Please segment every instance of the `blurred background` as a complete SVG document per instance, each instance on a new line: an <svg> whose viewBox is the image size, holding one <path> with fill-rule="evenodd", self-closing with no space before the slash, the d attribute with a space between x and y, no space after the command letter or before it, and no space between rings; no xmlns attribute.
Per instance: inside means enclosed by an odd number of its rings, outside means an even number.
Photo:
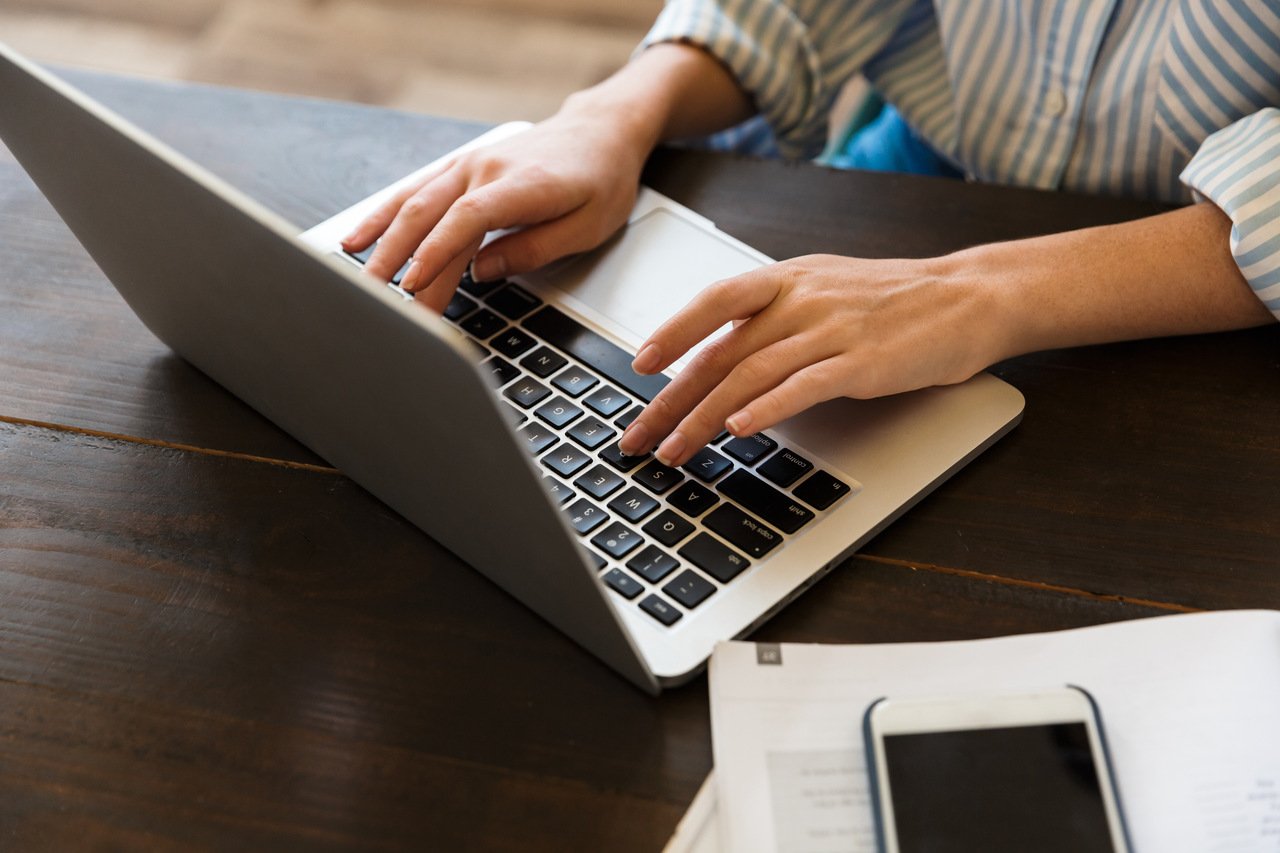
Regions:
<svg viewBox="0 0 1280 853"><path fill-rule="evenodd" d="M103 70L361 102L442 115L495 122L510 119L537 120L553 113L567 94L601 80L624 63L662 6L661 0L0 0L0 38L38 61Z"/></svg>

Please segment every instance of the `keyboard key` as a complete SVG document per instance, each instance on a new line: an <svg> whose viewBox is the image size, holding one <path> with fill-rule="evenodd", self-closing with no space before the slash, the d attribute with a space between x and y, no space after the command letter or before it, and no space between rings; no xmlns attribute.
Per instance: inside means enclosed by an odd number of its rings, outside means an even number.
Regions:
<svg viewBox="0 0 1280 853"><path fill-rule="evenodd" d="M680 483L683 478L676 469L670 468L655 460L631 476L634 480L657 494L662 494Z"/></svg>
<svg viewBox="0 0 1280 853"><path fill-rule="evenodd" d="M640 545L642 541L641 536L633 530L620 522L614 522L599 533L590 541L613 558L620 559Z"/></svg>
<svg viewBox="0 0 1280 853"><path fill-rule="evenodd" d="M619 470L625 472L629 472L651 458L650 454L634 456L623 454L620 450L616 441L600 453L600 458Z"/></svg>
<svg viewBox="0 0 1280 853"><path fill-rule="evenodd" d="M729 548L705 532L699 534L679 549L678 554L722 583L726 583L734 578L750 565L747 558Z"/></svg>
<svg viewBox="0 0 1280 853"><path fill-rule="evenodd" d="M553 307L545 306L524 320L525 328L558 349L570 354L617 385L648 402L671 381L668 377L661 375L641 376L630 369L633 356Z"/></svg>
<svg viewBox="0 0 1280 853"><path fill-rule="evenodd" d="M545 403L536 410L535 415L557 428L562 428L583 414L582 410L562 397L557 396Z"/></svg>
<svg viewBox="0 0 1280 853"><path fill-rule="evenodd" d="M648 545L627 562L626 566L651 583L657 583L672 572L679 564L677 560L656 546Z"/></svg>
<svg viewBox="0 0 1280 853"><path fill-rule="evenodd" d="M721 481L717 487L720 492L770 524L789 534L794 532L814 518L814 514L787 495L778 491L746 471L739 469Z"/></svg>
<svg viewBox="0 0 1280 853"><path fill-rule="evenodd" d="M536 346L536 341L522 330L515 327L509 327L503 332L493 338L490 342L494 349L512 359L517 358Z"/></svg>
<svg viewBox="0 0 1280 853"><path fill-rule="evenodd" d="M544 477L543 480L544 485L557 504L562 506L575 497L575 492L564 484L550 477Z"/></svg>
<svg viewBox="0 0 1280 853"><path fill-rule="evenodd" d="M704 518L703 524L709 529L721 536L732 545L755 559L762 558L782 542L780 534L756 520L733 505L725 503Z"/></svg>
<svg viewBox="0 0 1280 853"><path fill-rule="evenodd" d="M514 382L503 391L503 395L521 407L526 409L538 403L551 394L550 389L527 377L523 377Z"/></svg>
<svg viewBox="0 0 1280 853"><path fill-rule="evenodd" d="M553 385L573 397L579 396L599 383L599 379L579 366L572 364L552 379Z"/></svg>
<svg viewBox="0 0 1280 853"><path fill-rule="evenodd" d="M525 413L508 403L500 405L500 410L508 420L513 427L518 427L528 419Z"/></svg>
<svg viewBox="0 0 1280 853"><path fill-rule="evenodd" d="M682 468L704 482L710 483L720 476L727 470L732 467L732 462L724 456L708 447L704 447L687 462Z"/></svg>
<svg viewBox="0 0 1280 853"><path fill-rule="evenodd" d="M567 359L544 346L539 348L521 361L521 365L541 378L549 377L567 364Z"/></svg>
<svg viewBox="0 0 1280 853"><path fill-rule="evenodd" d="M695 526L672 510L665 510L644 525L642 531L664 546L673 547L692 533Z"/></svg>
<svg viewBox="0 0 1280 853"><path fill-rule="evenodd" d="M763 434L758 433L754 435L740 438L734 438L723 445L721 449L726 453L745 464L752 465L770 453L777 447L777 443Z"/></svg>
<svg viewBox="0 0 1280 853"><path fill-rule="evenodd" d="M719 502L714 492L708 487L691 480L682 485L667 497L667 502L672 506L690 516L696 518Z"/></svg>
<svg viewBox="0 0 1280 853"><path fill-rule="evenodd" d="M542 457L541 462L564 477L569 478L586 466L590 461L590 457L582 450L566 443L562 443Z"/></svg>
<svg viewBox="0 0 1280 853"><path fill-rule="evenodd" d="M519 435L526 440L528 449L534 456L538 455L557 440L557 435L547 427L536 422L531 422L519 430Z"/></svg>
<svg viewBox="0 0 1280 853"><path fill-rule="evenodd" d="M758 467L756 471L759 475L781 487L788 487L797 481L815 467L810 461L801 457L789 449L783 449Z"/></svg>
<svg viewBox="0 0 1280 853"><path fill-rule="evenodd" d="M482 365L491 372L495 387L501 387L520 375L519 369L505 360L498 357L493 357Z"/></svg>
<svg viewBox="0 0 1280 853"><path fill-rule="evenodd" d="M343 251L346 255L355 260L362 266L366 264L378 246L377 241L365 249L359 252L353 253Z"/></svg>
<svg viewBox="0 0 1280 853"><path fill-rule="evenodd" d="M482 308L468 316L460 325L463 330L479 339L484 340L506 327L505 321L500 317L487 309Z"/></svg>
<svg viewBox="0 0 1280 853"><path fill-rule="evenodd" d="M620 428L624 430L644 411L642 406L636 405L615 420L615 424Z"/></svg>
<svg viewBox="0 0 1280 853"><path fill-rule="evenodd" d="M685 570L662 588L664 592L686 608L693 609L708 598L716 590L715 586L692 570Z"/></svg>
<svg viewBox="0 0 1280 853"><path fill-rule="evenodd" d="M475 298L482 298L507 283L505 279L499 279L482 282L478 282L473 279L469 272L464 273L459 283L459 289Z"/></svg>
<svg viewBox="0 0 1280 853"><path fill-rule="evenodd" d="M826 509L836 502L839 498L851 491L851 487L825 471L819 470L794 490L795 496L811 506L821 510Z"/></svg>
<svg viewBox="0 0 1280 853"><path fill-rule="evenodd" d="M444 318L455 322L465 316L478 307L477 303L460 293L457 292L446 307L443 313Z"/></svg>
<svg viewBox="0 0 1280 853"><path fill-rule="evenodd" d="M564 511L566 516L576 531L581 535L589 534L608 519L608 515L598 507L585 499L580 499Z"/></svg>
<svg viewBox="0 0 1280 853"><path fill-rule="evenodd" d="M608 561L596 552L591 549L583 547L582 550L597 571L603 570L608 565Z"/></svg>
<svg viewBox="0 0 1280 853"><path fill-rule="evenodd" d="M400 284L413 258L409 258L404 263L391 278L391 283L396 284Z"/></svg>
<svg viewBox="0 0 1280 853"><path fill-rule="evenodd" d="M669 627L682 618L682 613L669 603L657 595L651 595L641 601L639 605L640 609L647 613L664 625Z"/></svg>
<svg viewBox="0 0 1280 853"><path fill-rule="evenodd" d="M632 403L630 399L612 387L606 385L597 389L585 399L585 404L602 416L608 419Z"/></svg>
<svg viewBox="0 0 1280 853"><path fill-rule="evenodd" d="M587 493L598 499L603 499L619 489L625 482L623 478L608 468L602 465L596 465L573 483Z"/></svg>
<svg viewBox="0 0 1280 853"><path fill-rule="evenodd" d="M524 316L541 304L542 300L513 284L509 285L493 293L486 298L487 304L494 310L511 320L516 320Z"/></svg>
<svg viewBox="0 0 1280 853"><path fill-rule="evenodd" d="M605 583L629 600L633 599L639 595L644 589L643 585L621 570L614 568L603 576Z"/></svg>
<svg viewBox="0 0 1280 853"><path fill-rule="evenodd" d="M488 349L483 345L471 337L463 337L472 352L474 359L477 363L481 362L490 355Z"/></svg>
<svg viewBox="0 0 1280 853"><path fill-rule="evenodd" d="M614 437L618 432L595 417L589 417L578 422L567 434L570 438L586 447L593 450Z"/></svg>
<svg viewBox="0 0 1280 853"><path fill-rule="evenodd" d="M637 522L650 514L659 506L659 502L649 494L635 487L631 487L622 493L609 504L610 509L628 521Z"/></svg>

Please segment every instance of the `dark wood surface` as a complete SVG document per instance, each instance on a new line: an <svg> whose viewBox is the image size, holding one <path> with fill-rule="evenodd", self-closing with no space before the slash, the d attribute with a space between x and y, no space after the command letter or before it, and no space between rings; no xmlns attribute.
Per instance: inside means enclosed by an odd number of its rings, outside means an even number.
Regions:
<svg viewBox="0 0 1280 853"><path fill-rule="evenodd" d="M339 847L528 850L659 850L711 765L705 678L653 700L635 690L425 536L164 348L139 324L9 156L0 150L0 847L18 849ZM1280 490L1280 332L1268 330L1035 354L996 367L1029 398L1024 424L759 632L762 640L872 642L966 638L1061 628L1203 608L1280 606L1280 528L1270 507ZM661 152L650 166L649 181L775 257L822 251L878 256L935 254L970 244L1141 216L1158 208L1140 203L767 163L693 152ZM76 74L74 82L304 228L475 134L476 126L355 106Z"/></svg>

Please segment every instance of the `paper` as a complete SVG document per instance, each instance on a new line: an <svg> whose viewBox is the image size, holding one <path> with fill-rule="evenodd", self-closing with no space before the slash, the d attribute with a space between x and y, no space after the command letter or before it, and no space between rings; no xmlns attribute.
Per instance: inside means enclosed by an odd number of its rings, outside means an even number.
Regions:
<svg viewBox="0 0 1280 853"><path fill-rule="evenodd" d="M960 642L845 646L722 642L712 657L710 679L717 802L701 804L714 815L721 850L824 853L873 852L875 843L861 735L862 713L875 698L1036 689L1074 683L1092 692L1099 705L1135 850L1280 853L1280 612L1241 611L1160 617L1069 631Z"/></svg>

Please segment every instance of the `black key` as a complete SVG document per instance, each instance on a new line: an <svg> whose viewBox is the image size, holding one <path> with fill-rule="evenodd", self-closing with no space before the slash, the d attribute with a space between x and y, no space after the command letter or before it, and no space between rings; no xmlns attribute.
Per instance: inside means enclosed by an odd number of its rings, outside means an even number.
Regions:
<svg viewBox="0 0 1280 853"><path fill-rule="evenodd" d="M472 335L482 340L495 334L506 326L505 321L491 311L482 308L469 316L460 324L462 329Z"/></svg>
<svg viewBox="0 0 1280 853"><path fill-rule="evenodd" d="M704 519L703 524L709 529L721 536L732 545L746 553L750 557L758 559L766 555L782 542L780 534L743 512L735 506L726 503L721 505Z"/></svg>
<svg viewBox="0 0 1280 853"><path fill-rule="evenodd" d="M672 510L665 510L644 525L642 530L656 541L665 546L672 547L690 535L695 530L695 526Z"/></svg>
<svg viewBox="0 0 1280 853"><path fill-rule="evenodd" d="M553 385L571 396L576 397L584 393L599 383L599 379L582 368L576 365L571 365L556 376L552 381Z"/></svg>
<svg viewBox="0 0 1280 853"><path fill-rule="evenodd" d="M567 360L562 356L546 347L540 347L521 361L521 365L540 377L545 378L551 375L567 364Z"/></svg>
<svg viewBox="0 0 1280 853"><path fill-rule="evenodd" d="M633 530L620 522L614 522L605 528L592 539L592 543L611 556L618 559L623 557L641 544L642 540L641 536Z"/></svg>
<svg viewBox="0 0 1280 853"><path fill-rule="evenodd" d="M678 471L655 460L635 473L631 477L645 487L658 494L662 494L677 485L683 478Z"/></svg>
<svg viewBox="0 0 1280 853"><path fill-rule="evenodd" d="M544 477L543 482L549 493L559 505L563 505L575 497L574 491L567 486L552 478L548 477Z"/></svg>
<svg viewBox="0 0 1280 853"><path fill-rule="evenodd" d="M704 447L687 462L682 468L704 482L712 482L732 466L732 461L708 447Z"/></svg>
<svg viewBox="0 0 1280 853"><path fill-rule="evenodd" d="M756 471L759 475L781 487L789 487L803 476L813 469L813 464L789 449L783 449L758 467Z"/></svg>
<svg viewBox="0 0 1280 853"><path fill-rule="evenodd" d="M459 283L459 289L477 298L482 298L507 283L505 279L498 279L482 282L478 282L473 279L469 271L464 273Z"/></svg>
<svg viewBox="0 0 1280 853"><path fill-rule="evenodd" d="M679 549L678 553L721 583L727 583L748 567L749 563L747 559L704 532L699 534Z"/></svg>
<svg viewBox="0 0 1280 853"><path fill-rule="evenodd" d="M625 482L622 477L603 465L596 465L575 481L575 485L598 499L604 499L622 486Z"/></svg>
<svg viewBox="0 0 1280 853"><path fill-rule="evenodd" d="M631 404L631 400L615 388L606 385L595 390L585 401L586 405L604 417L609 418L627 406Z"/></svg>
<svg viewBox="0 0 1280 853"><path fill-rule="evenodd" d="M464 337L464 339L469 346L476 361L480 362L489 356L489 352L487 348L471 337Z"/></svg>
<svg viewBox="0 0 1280 853"><path fill-rule="evenodd" d="M590 462L590 457L583 451L566 443L562 443L542 457L541 462L566 478L570 477L579 471Z"/></svg>
<svg viewBox="0 0 1280 853"><path fill-rule="evenodd" d="M721 481L717 487L720 492L760 517L767 523L776 527L789 534L794 532L814 518L814 514L787 495L778 491L746 471L739 469Z"/></svg>
<svg viewBox="0 0 1280 853"><path fill-rule="evenodd" d="M675 558L653 545L648 545L629 561L626 565L642 577L652 583L657 583L673 571L679 564Z"/></svg>
<svg viewBox="0 0 1280 853"><path fill-rule="evenodd" d="M594 449L613 438L617 434L616 431L595 417L589 417L578 422L567 434L572 439L589 449Z"/></svg>
<svg viewBox="0 0 1280 853"><path fill-rule="evenodd" d="M542 303L540 299L515 285L511 284L487 296L486 301L489 307L511 320L516 320L524 316Z"/></svg>
<svg viewBox="0 0 1280 853"><path fill-rule="evenodd" d="M716 590L715 586L692 570L685 570L662 588L664 592L686 608L693 609L705 600Z"/></svg>
<svg viewBox="0 0 1280 853"><path fill-rule="evenodd" d="M615 420L615 424L620 428L625 430L643 411L643 406L636 405Z"/></svg>
<svg viewBox="0 0 1280 853"><path fill-rule="evenodd" d="M465 316L478 307L477 303L460 293L455 293L443 313L445 319L455 322Z"/></svg>
<svg viewBox="0 0 1280 853"><path fill-rule="evenodd" d="M551 394L550 389L527 377L523 377L514 382L503 391L503 395L521 407L526 409L538 403Z"/></svg>
<svg viewBox="0 0 1280 853"><path fill-rule="evenodd" d="M606 521L608 517L606 513L598 507L585 499L580 499L564 511L571 524L580 535L587 535Z"/></svg>
<svg viewBox="0 0 1280 853"><path fill-rule="evenodd" d="M633 356L553 307L545 306L524 320L525 328L557 348L572 355L619 386L646 401L651 401L671 380L663 375L641 376L630 369Z"/></svg>
<svg viewBox="0 0 1280 853"><path fill-rule="evenodd" d="M841 481L825 471L819 470L793 491L794 495L810 505L818 509L827 509L841 497L850 492L850 486Z"/></svg>
<svg viewBox="0 0 1280 853"><path fill-rule="evenodd" d="M410 258L404 262L404 263L395 274L391 277L391 283L399 285L413 260Z"/></svg>
<svg viewBox="0 0 1280 853"><path fill-rule="evenodd" d="M616 568L603 575L604 582L629 600L633 599L639 595L644 589L643 585L630 576Z"/></svg>
<svg viewBox="0 0 1280 853"><path fill-rule="evenodd" d="M481 365L491 371L495 387L500 387L506 384L520 375L519 369L503 359L495 357Z"/></svg>
<svg viewBox="0 0 1280 853"><path fill-rule="evenodd" d="M624 491L609 504L609 508L622 517L631 522L638 522L658 507L659 502L649 494L635 487L631 487Z"/></svg>
<svg viewBox="0 0 1280 853"><path fill-rule="evenodd" d="M726 453L745 464L751 465L758 461L771 452L777 447L777 443L763 434L758 433L751 436L733 439L724 444L721 449Z"/></svg>
<svg viewBox="0 0 1280 853"><path fill-rule="evenodd" d="M557 428L562 428L580 416L583 410L561 397L557 396L546 402L536 410L537 416Z"/></svg>
<svg viewBox="0 0 1280 853"><path fill-rule="evenodd" d="M652 456L647 453L643 455L633 456L622 454L616 441L599 454L602 459L614 467L624 472L630 471L642 464Z"/></svg>
<svg viewBox="0 0 1280 853"><path fill-rule="evenodd" d="M682 617L682 613L668 602L656 595L651 595L640 602L639 608L666 626L671 626Z"/></svg>
<svg viewBox="0 0 1280 853"><path fill-rule="evenodd" d="M536 346L536 341L521 329L514 327L510 327L489 342L496 350L512 359L517 358Z"/></svg>
<svg viewBox="0 0 1280 853"><path fill-rule="evenodd" d="M528 419L525 413L508 403L502 405L500 409L513 427L518 427Z"/></svg>
<svg viewBox="0 0 1280 853"><path fill-rule="evenodd" d="M672 506L690 516L696 518L719 502L717 497L711 488L691 480L682 485L667 497L667 502Z"/></svg>
<svg viewBox="0 0 1280 853"><path fill-rule="evenodd" d="M608 565L608 561L603 557L594 551L584 547L583 551L594 566L597 571L604 569Z"/></svg>
<svg viewBox="0 0 1280 853"><path fill-rule="evenodd" d="M366 264L378 246L378 242L375 242L362 251L353 253L343 251L347 256L357 261L362 266Z"/></svg>
<svg viewBox="0 0 1280 853"><path fill-rule="evenodd" d="M730 433L726 430L722 430L709 444L717 445L729 437Z"/></svg>
<svg viewBox="0 0 1280 853"><path fill-rule="evenodd" d="M527 441L526 445L535 457L557 440L557 436L550 429L535 421L528 424L519 430L519 435Z"/></svg>

